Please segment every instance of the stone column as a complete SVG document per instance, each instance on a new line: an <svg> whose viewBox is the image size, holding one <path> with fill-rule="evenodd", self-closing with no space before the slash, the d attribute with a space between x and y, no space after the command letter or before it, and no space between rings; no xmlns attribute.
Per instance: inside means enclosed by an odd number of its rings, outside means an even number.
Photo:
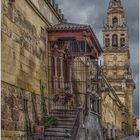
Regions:
<svg viewBox="0 0 140 140"><path fill-rule="evenodd" d="M55 74L53 78L54 86L54 91L56 95L58 87L58 82L57 69L57 58L58 57L54 56L54 69L55 71L54 72Z"/></svg>
<svg viewBox="0 0 140 140"><path fill-rule="evenodd" d="M59 76L60 80L60 88L64 89L64 77L63 64L63 57L61 55L60 60L60 78Z"/></svg>
<svg viewBox="0 0 140 140"><path fill-rule="evenodd" d="M71 63L73 62L70 62L69 65L69 85L71 93L72 93L72 67Z"/></svg>

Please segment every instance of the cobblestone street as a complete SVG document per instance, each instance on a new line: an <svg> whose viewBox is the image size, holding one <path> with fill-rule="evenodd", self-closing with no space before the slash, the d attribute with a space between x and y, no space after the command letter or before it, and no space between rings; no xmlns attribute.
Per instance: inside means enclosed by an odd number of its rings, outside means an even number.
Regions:
<svg viewBox="0 0 140 140"><path fill-rule="evenodd" d="M139 140L139 137L131 136L129 137L122 140Z"/></svg>

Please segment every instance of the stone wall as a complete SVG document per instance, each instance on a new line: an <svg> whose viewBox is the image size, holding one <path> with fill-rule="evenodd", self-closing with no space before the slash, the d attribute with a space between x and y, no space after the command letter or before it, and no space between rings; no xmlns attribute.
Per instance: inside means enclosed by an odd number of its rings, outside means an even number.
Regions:
<svg viewBox="0 0 140 140"><path fill-rule="evenodd" d="M83 126L81 126L79 130L77 135L77 139L75 140L103 140L104 138L103 139L102 128L100 123L100 119L98 115L93 113L88 113L90 114L86 117L85 121L86 120Z"/></svg>
<svg viewBox="0 0 140 140"><path fill-rule="evenodd" d="M1 106L2 110L1 112L2 114L1 119L2 135L2 139L5 140L9 140L7 139L14 140L26 140L27 133L27 131L29 136L31 134L33 126L34 125L37 123L37 119L39 120L43 115L44 114L43 109L42 103L43 103L41 96L36 94L14 86L4 82L2 82L2 86L1 99L2 101ZM47 99L46 101L46 106L47 104ZM31 128L31 132L30 131Z"/></svg>
<svg viewBox="0 0 140 140"><path fill-rule="evenodd" d="M5 140L11 139L14 140L27 139L25 129L26 131L26 124L25 119L27 114L24 108L24 102L26 98L28 106L28 117L31 121L31 128L34 123L35 118L33 116L34 111L32 105L32 97L33 93L36 100L37 112L38 116L42 116L41 106L41 102L40 89L43 85L44 89L44 93L46 97L48 94L48 50L47 45L48 38L46 28L59 22L59 20L57 16L51 8L43 0L39 0L38 3L39 7L43 11L39 11L33 3L29 0L14 0L16 1L8 0L2 0L2 45L1 52L2 58L1 62L2 70L1 68L2 74L2 134L2 139ZM45 14L45 8L47 13L45 17L41 13ZM46 16L49 14L48 19Z"/></svg>
<svg viewBox="0 0 140 140"><path fill-rule="evenodd" d="M102 93L102 115L101 113L102 119L102 125L106 131L105 130L104 136L105 134L106 138L111 139L112 137L115 138L122 139L120 138L124 137L124 131L122 130L123 126L122 128L122 122L124 122L128 119L126 118L124 118L122 109L121 108L113 99L110 95L110 93L106 91Z"/></svg>
<svg viewBox="0 0 140 140"><path fill-rule="evenodd" d="M9 0L2 0L2 81L4 81L33 92L39 93L39 89L40 87L39 83L40 79L46 86L46 92L47 90L47 70L48 72L47 63L47 37L48 39L46 29L48 26L37 14L28 3L24 0L21 1L17 0L11 4L9 4ZM59 22L54 20L53 24L57 23Z"/></svg>

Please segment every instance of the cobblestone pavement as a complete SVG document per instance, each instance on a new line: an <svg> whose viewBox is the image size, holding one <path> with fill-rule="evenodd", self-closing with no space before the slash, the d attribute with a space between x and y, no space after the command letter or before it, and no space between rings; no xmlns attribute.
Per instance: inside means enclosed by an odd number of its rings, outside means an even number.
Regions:
<svg viewBox="0 0 140 140"><path fill-rule="evenodd" d="M139 137L131 136L129 137L128 137L122 140L139 140Z"/></svg>

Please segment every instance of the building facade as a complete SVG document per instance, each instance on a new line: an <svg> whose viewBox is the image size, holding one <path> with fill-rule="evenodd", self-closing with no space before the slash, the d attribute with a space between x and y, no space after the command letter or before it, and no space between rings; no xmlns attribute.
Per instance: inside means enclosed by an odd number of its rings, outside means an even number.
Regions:
<svg viewBox="0 0 140 140"><path fill-rule="evenodd" d="M97 86L97 61L102 52L100 45L91 27L87 25L62 23L64 18L57 4L55 4L54 0L2 0L2 85L1 83L2 89L2 113L1 124L2 140L37 140L45 136L49 139L71 139L81 139L85 137L88 139L102 138L101 127L99 117L99 96L97 93L97 87L91 83L95 81ZM41 137L32 129L40 125L40 119L49 115L53 116L59 120L58 126L47 128ZM85 129L82 128L85 124Z"/></svg>
<svg viewBox="0 0 140 140"><path fill-rule="evenodd" d="M104 66L100 68L98 65L98 59L102 52L102 49L91 27L88 25L69 23L64 23L64 17L54 0L2 0L2 62L1 102L2 113L1 122L1 128L2 140L37 140L41 138L65 140L64 139L78 140L87 139L85 140L119 139L128 134L132 133L133 129L133 120L132 98L134 87L134 83L131 76L131 72L129 63L128 30L124 18L124 12L120 0L111 0L108 11L107 20L104 26L103 32L104 40ZM41 137L36 134L33 128L40 125L40 119L50 116L57 118L58 124L46 128ZM101 122L105 132L102 133Z"/></svg>
<svg viewBox="0 0 140 140"><path fill-rule="evenodd" d="M122 5L121 0L110 0L105 23L103 29L103 45L104 49L103 58L104 62L103 69L103 73L105 76L112 89L122 104L122 106L124 106L126 110L126 116L122 115L121 111L121 107L116 107L119 109L112 109L115 108L114 103L117 101L112 101L112 104L108 103L108 107L106 107L106 110L103 106L103 110L108 112L111 117L111 113L112 115L112 119L109 117L103 113L103 122L107 122L109 123L113 119L117 121L112 124L116 126L117 126L122 133L123 131L124 135L125 135L133 133L133 103L133 94L135 87L134 80L133 82L132 75L130 65L130 57L129 46L128 29L125 18L124 14L124 10ZM103 92L103 97L107 96ZM103 98L103 103L105 103L105 101ZM117 113L119 115L114 115ZM108 99L109 103L110 99ZM127 131L125 130L127 127ZM112 111L112 113L111 112L108 111Z"/></svg>
<svg viewBox="0 0 140 140"><path fill-rule="evenodd" d="M32 127L35 122L36 118L36 112L40 118L43 114L41 102L41 91L42 85L44 88L44 96L47 96L48 92L48 78L47 60L47 42L48 38L46 29L51 26L60 22L62 18L61 10L59 9L57 4L55 4L53 0L48 1L40 0L2 0L2 45L1 52L2 58L1 62L2 68L2 84L1 82L2 90L1 99L2 103L1 122L1 129L2 139L5 140L11 139L16 140L18 139L23 140L27 139L27 132L30 133L30 127Z"/></svg>
<svg viewBox="0 0 140 140"><path fill-rule="evenodd" d="M54 129L53 126L46 132L47 138L57 139L58 136L60 140L61 139L81 140L84 139L88 140L97 139L103 140L103 138L101 126L100 121L100 97L99 93L97 89L98 81L98 59L102 52L102 49L92 29L89 25L78 24L72 23L60 23L62 24L57 24L52 27L48 28L49 42L49 46L50 50L49 55L49 63L50 61L49 68L50 73L49 76L49 85L50 93L49 91L50 96L54 99L52 103L50 115L54 115L53 111L57 112L57 118L61 113L60 119L64 121ZM66 127L68 127L69 139L65 132ZM75 117L74 114L78 114ZM52 137L52 133L54 134ZM58 128L61 127L61 129Z"/></svg>

